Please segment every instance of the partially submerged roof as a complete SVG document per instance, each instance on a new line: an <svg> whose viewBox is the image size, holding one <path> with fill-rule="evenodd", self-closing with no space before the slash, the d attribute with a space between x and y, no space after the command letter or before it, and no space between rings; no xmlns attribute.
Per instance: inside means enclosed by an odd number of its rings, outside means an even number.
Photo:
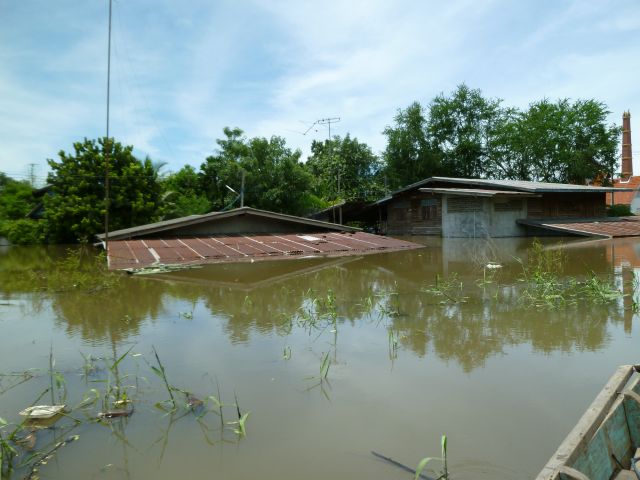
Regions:
<svg viewBox="0 0 640 480"><path fill-rule="evenodd" d="M515 197L519 198L526 197L538 197L541 195L532 193L515 191L495 190L467 188L420 188L419 191L425 193L435 193L459 196L486 197Z"/></svg>
<svg viewBox="0 0 640 480"><path fill-rule="evenodd" d="M509 191L515 191L538 194L554 192L555 193L600 193L630 191L630 189L596 186L554 183L514 180L501 180L479 179L444 177L430 177L404 187L393 192L389 195L375 202L377 204L382 204L387 202L399 194L424 187L426 187L431 184L436 184L447 189L449 185L453 186L455 185L462 189L475 187L479 189L493 190L497 189Z"/></svg>
<svg viewBox="0 0 640 480"><path fill-rule="evenodd" d="M557 219L539 220L523 219L517 220L517 223L529 227L561 233L569 235L574 235L609 239L614 238L625 237L640 236L640 220L636 217L608 217L595 219L569 219L563 220Z"/></svg>
<svg viewBox="0 0 640 480"><path fill-rule="evenodd" d="M248 207L243 207L223 212L214 212L202 215L193 215L110 232L109 233L109 240L115 240L145 237L167 237L187 235L191 236L198 235L239 234L288 232L327 231L352 232L360 230L356 228L317 220L261 210ZM96 235L100 240L104 240L104 234Z"/></svg>
<svg viewBox="0 0 640 480"><path fill-rule="evenodd" d="M352 256L400 250L422 248L421 245L392 238L375 235L359 231L351 232L322 231L312 234L277 234L166 238L152 238L109 241L108 268L112 270L138 269L160 265L195 265L212 263L256 261L261 260L295 258Z"/></svg>

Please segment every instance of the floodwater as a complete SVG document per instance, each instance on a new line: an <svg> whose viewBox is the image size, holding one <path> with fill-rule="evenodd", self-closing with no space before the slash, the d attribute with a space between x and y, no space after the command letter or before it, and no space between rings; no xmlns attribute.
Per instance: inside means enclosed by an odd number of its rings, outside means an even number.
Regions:
<svg viewBox="0 0 640 480"><path fill-rule="evenodd" d="M522 261L526 263L531 239L479 240L412 239L425 244L425 249L345 258L287 260L208 267L153 276L125 276L114 288L33 293L17 280L17 271L37 268L61 254L55 249L15 247L0 250L0 417L11 424L0 429L5 438L21 419L17 412L32 404L65 403L69 412L50 428L36 430L36 444L18 446L13 478L25 478L34 462L53 449L35 474L48 479L172 479L180 477L234 479L336 478L405 479L413 476L371 455L372 450L414 468L424 456L439 456L441 435L447 434L449 472L454 479L533 479L619 364L639 363L639 328L634 306L633 279L640 262L640 242L564 240L565 276L580 278L595 274L626 293L605 303L586 298L554 308L523 303ZM111 409L116 394L125 392L133 415L96 422L97 413ZM174 412L153 348L158 355L176 403ZM184 390L206 403L190 411ZM238 432L236 403L246 417L244 435ZM552 250L561 240L548 238L543 243ZM79 439L56 448L57 443L73 435ZM218 405L207 397L222 398L222 422ZM16 436L24 439L31 432L23 429ZM501 264L502 268L486 268L489 262Z"/></svg>

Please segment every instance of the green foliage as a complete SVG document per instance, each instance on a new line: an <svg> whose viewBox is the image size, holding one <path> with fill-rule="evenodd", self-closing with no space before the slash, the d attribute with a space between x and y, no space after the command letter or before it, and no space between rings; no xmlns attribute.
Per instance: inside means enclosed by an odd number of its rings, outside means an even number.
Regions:
<svg viewBox="0 0 640 480"><path fill-rule="evenodd" d="M59 292L68 291L95 291L117 286L121 279L121 274L108 271L107 264L104 253L97 255L85 249L89 247L83 247L78 249L69 249L64 257L56 261L51 265L46 265L39 269L35 269L19 273L26 275L33 291Z"/></svg>
<svg viewBox="0 0 640 480"><path fill-rule="evenodd" d="M47 181L52 185L51 194L45 197L45 217L49 225L50 240L57 242L90 242L96 234L104 230L105 200L105 151L108 152L110 187L110 229L115 230L143 224L152 220L156 214L160 196L160 187L157 180L157 171L149 158L141 161L133 156L133 146L123 146L118 142L104 139L86 140L74 144L74 154L68 154L63 151L59 153L60 161L48 160L51 171Z"/></svg>
<svg viewBox="0 0 640 480"><path fill-rule="evenodd" d="M227 188L227 185L240 193L243 171L245 176L245 205L256 208L297 215L306 213L308 206L314 203L310 190L312 178L300 161L301 152L289 149L282 137L274 136L269 139L258 137L248 139L243 136L243 131L237 128L231 129L227 127L224 131L226 138L217 140L219 148L215 154L207 158L201 166L199 175L201 187L210 203L210 210L220 210L238 206L238 196Z"/></svg>
<svg viewBox="0 0 640 480"><path fill-rule="evenodd" d="M24 219L37 203L32 194L33 189L28 182L14 180L0 172L0 220L13 220Z"/></svg>
<svg viewBox="0 0 640 480"><path fill-rule="evenodd" d="M210 204L208 199L201 189L200 177L194 168L190 165L186 165L176 173L172 173L162 178L161 185L163 192L162 196L161 215L164 219L176 218L196 214L203 214L208 212Z"/></svg>
<svg viewBox="0 0 640 480"><path fill-rule="evenodd" d="M415 473L414 479L417 480L422 477L423 477L422 472L426 469L427 464L434 460L442 462L442 469L439 476L436 478L447 480L450 478L448 469L447 448L447 439L446 435L442 435L441 440L441 457L426 457L421 460L416 468Z"/></svg>
<svg viewBox="0 0 640 480"><path fill-rule="evenodd" d="M484 98L480 90L470 88L462 84L449 97L442 94L433 99L427 110L415 101L405 110L399 110L394 127L387 127L384 132L388 141L384 155L388 176L393 186L404 186L431 176L443 175L468 178L512 179L583 184L592 179L610 185L616 166L616 155L620 128L606 124L608 112L606 105L593 99L572 101L564 99L553 102L546 99L533 103L524 111L503 106L499 99Z"/></svg>
<svg viewBox="0 0 640 480"><path fill-rule="evenodd" d="M387 146L383 156L386 163L386 176L391 187L398 187L407 185L428 177L443 174L444 170L442 164L442 153L435 148L427 130L427 114L418 102L415 102L404 110L400 109L394 119L395 125L386 127L383 132L387 137Z"/></svg>
<svg viewBox="0 0 640 480"><path fill-rule="evenodd" d="M496 99L488 99L484 97L479 89L471 89L462 83L448 98L443 93L434 98L429 107L428 131L434 148L441 153L444 170L448 175L469 178L478 178L485 177L489 171L491 162L489 148L494 133L501 121L502 115L501 101Z"/></svg>
<svg viewBox="0 0 640 480"><path fill-rule="evenodd" d="M566 99L553 102L546 99L532 103L525 112L511 111L509 116L499 127L495 135L495 148L492 154L493 171L496 178L532 180L551 182L584 184L588 180L597 179L605 184L610 184L615 170L619 128L607 125L606 120L609 113L605 105L595 100L578 100L573 103Z"/></svg>
<svg viewBox="0 0 640 480"><path fill-rule="evenodd" d="M313 176L313 191L319 197L331 201L340 199L347 200L374 200L385 194L381 184L380 173L382 166L379 158L371 151L370 147L347 134L344 138L337 136L322 142L314 141L311 146L311 155L306 162L305 166Z"/></svg>
<svg viewBox="0 0 640 480"><path fill-rule="evenodd" d="M47 225L46 222L27 219L19 220L0 220L0 236L7 238L11 244L18 245L30 245L44 243L46 239L46 229Z"/></svg>
<svg viewBox="0 0 640 480"><path fill-rule="evenodd" d="M611 217L632 216L631 208L630 205L622 204L611 205L607 206L607 215Z"/></svg>
<svg viewBox="0 0 640 480"><path fill-rule="evenodd" d="M520 296L520 301L527 306L554 308L575 305L579 302L589 302L595 304L606 304L619 299L623 296L622 292L613 284L611 280L598 277L595 273L590 272L586 280L564 276L563 272L566 261L566 255L563 248L546 248L536 239L528 250L528 259L526 263L521 261L523 272L521 281L525 284Z"/></svg>

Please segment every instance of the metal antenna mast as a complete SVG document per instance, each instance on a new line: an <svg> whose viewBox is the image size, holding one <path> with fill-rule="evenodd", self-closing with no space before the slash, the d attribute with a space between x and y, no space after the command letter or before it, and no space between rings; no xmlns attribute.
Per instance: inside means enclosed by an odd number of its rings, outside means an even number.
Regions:
<svg viewBox="0 0 640 480"><path fill-rule="evenodd" d="M112 0L109 0L108 34L108 47L107 70L107 91L106 114L106 138L103 146L104 150L105 170L105 250L107 254L107 260L108 262L109 244L109 217L110 201L109 168L109 131L110 97L110 76L111 54L111 36L112 14Z"/></svg>
<svg viewBox="0 0 640 480"><path fill-rule="evenodd" d="M332 159L331 130L331 124L340 122L341 118L339 117L329 117L327 118L322 118L317 120L305 131L303 135L305 135L316 125L328 125L329 156L330 160ZM341 170L339 167L337 174L337 192L338 198L340 195L340 178ZM339 223L342 224L342 208L340 205L339 210ZM334 216L334 223L335 221L335 209L333 210Z"/></svg>
<svg viewBox="0 0 640 480"><path fill-rule="evenodd" d="M313 122L303 134L304 135L305 135L316 125L328 125L329 131L329 139L331 139L331 124L339 122L342 119L339 117L332 117L328 118L322 118L317 120Z"/></svg>

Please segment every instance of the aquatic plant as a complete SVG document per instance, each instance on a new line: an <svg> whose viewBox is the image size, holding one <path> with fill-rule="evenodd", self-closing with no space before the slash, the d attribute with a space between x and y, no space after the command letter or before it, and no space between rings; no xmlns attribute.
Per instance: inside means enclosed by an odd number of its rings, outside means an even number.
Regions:
<svg viewBox="0 0 640 480"><path fill-rule="evenodd" d="M320 368L320 375L319 377L321 382L327 378L329 370L331 364L331 360L329 356L329 352L326 352L323 356L321 361Z"/></svg>
<svg viewBox="0 0 640 480"><path fill-rule="evenodd" d="M449 480L448 464L447 457L447 439L446 435L442 435L441 440L441 457L426 457L421 460L416 467L415 472L414 480L418 480L421 476L428 463L435 460L442 462L443 466L438 479Z"/></svg>
<svg viewBox="0 0 640 480"><path fill-rule="evenodd" d="M467 297L463 296L463 282L459 280L457 274L453 272L449 277L443 278L437 273L435 277L435 283L430 285L426 285L421 288L421 292L429 294L438 297L443 297L446 299L439 303L463 303L467 301Z"/></svg>
<svg viewBox="0 0 640 480"><path fill-rule="evenodd" d="M394 330L390 326L387 327L388 335L388 342L389 356L391 360L397 359L398 341L398 336Z"/></svg>
<svg viewBox="0 0 640 480"><path fill-rule="evenodd" d="M170 402L174 410L176 410L176 402L172 390L176 389L170 385L167 379L166 372L164 366L161 361L155 348L156 347L152 347L158 366L159 367L151 366L152 371L158 375L163 381L170 398Z"/></svg>
<svg viewBox="0 0 640 480"><path fill-rule="evenodd" d="M520 297L520 301L528 306L552 308L576 304L580 301L587 301L599 304L605 304L624 296L608 279L603 279L590 270L587 280L581 280L575 277L562 275L566 261L566 256L563 247L545 249L541 243L535 239L528 251L528 259L526 263L519 259L515 259L522 265L522 275L520 280L524 285Z"/></svg>
<svg viewBox="0 0 640 480"><path fill-rule="evenodd" d="M283 359L285 360L289 360L291 357L291 347L289 346L285 346L283 350Z"/></svg>
<svg viewBox="0 0 640 480"><path fill-rule="evenodd" d="M105 253L95 254L84 248L68 249L64 257L40 268L21 273L25 277L21 280L30 291L43 291L51 293L74 290L95 291L115 287L121 280L123 275L108 271Z"/></svg>

